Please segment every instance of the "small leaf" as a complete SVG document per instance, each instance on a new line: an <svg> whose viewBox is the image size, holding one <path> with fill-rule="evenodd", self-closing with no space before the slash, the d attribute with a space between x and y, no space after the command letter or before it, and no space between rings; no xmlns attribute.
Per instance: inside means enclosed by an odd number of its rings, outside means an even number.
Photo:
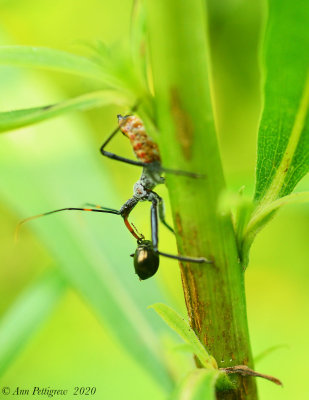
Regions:
<svg viewBox="0 0 309 400"><path fill-rule="evenodd" d="M128 41L124 41L118 42L111 46L106 46L103 42L98 41L88 46L91 50L91 59L101 67L107 78L105 81L109 84L109 86L115 89L120 90L128 96L141 99L142 98L147 97L147 88L145 82L136 67L135 62L130 51L130 47Z"/></svg>
<svg viewBox="0 0 309 400"><path fill-rule="evenodd" d="M192 346L194 354L198 357L201 363L207 368L212 369L217 368L216 362L213 357L209 355L205 348L199 340L195 333L189 325L178 313L168 306L162 303L158 303L151 306L162 318L174 331L178 333L181 338L188 344Z"/></svg>
<svg viewBox="0 0 309 400"><path fill-rule="evenodd" d="M4 112L0 112L0 132L4 132L26 126L51 118L70 111L91 109L109 104L127 104L127 99L122 95L116 91L110 90L103 90L83 95L58 103L46 106L12 111Z"/></svg>
<svg viewBox="0 0 309 400"><path fill-rule="evenodd" d="M219 376L223 374L218 370L202 369L195 369L188 374L176 389L169 400L216 400L215 388Z"/></svg>
<svg viewBox="0 0 309 400"><path fill-rule="evenodd" d="M245 268L248 263L248 254L253 241L256 235L274 215L275 211L276 211L281 207L288 204L305 203L309 203L309 192L299 192L301 193L296 193L280 198L261 208L258 208L252 213L250 221L249 221L243 234L243 240L241 244L242 261Z"/></svg>
<svg viewBox="0 0 309 400"><path fill-rule="evenodd" d="M22 348L26 345L28 341L37 330L40 325L48 318L64 293L66 286L64 279L57 271L53 270L45 276L33 284L22 293L6 313L2 317L0 323L0 376L3 374Z"/></svg>
<svg viewBox="0 0 309 400"><path fill-rule="evenodd" d="M283 206L283 205L301 203L309 203L309 192L299 192L301 193L296 193L280 198L254 213L247 227L246 234L248 235L255 230L259 229L259 228L268 217L276 210Z"/></svg>
<svg viewBox="0 0 309 400"><path fill-rule="evenodd" d="M103 81L108 82L108 76L105 76L104 72L99 65L84 57L63 51L42 47L20 46L0 46L0 64L7 65L36 68L59 71L71 74Z"/></svg>

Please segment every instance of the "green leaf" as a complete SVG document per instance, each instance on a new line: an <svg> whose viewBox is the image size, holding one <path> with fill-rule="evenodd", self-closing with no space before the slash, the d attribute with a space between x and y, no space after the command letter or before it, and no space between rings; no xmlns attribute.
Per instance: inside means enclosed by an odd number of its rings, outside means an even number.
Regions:
<svg viewBox="0 0 309 400"><path fill-rule="evenodd" d="M0 112L0 132L4 132L39 122L62 114L71 111L92 109L93 108L99 107L110 104L127 104L127 98L116 91L108 90L103 90L83 95L58 103L46 106L12 111L4 112Z"/></svg>
<svg viewBox="0 0 309 400"><path fill-rule="evenodd" d="M284 205L302 203L309 203L309 192L299 192L301 193L296 193L285 196L278 199L274 201L268 205L260 209L255 213L253 215L246 229L245 236L251 235L254 231L258 230L262 225L263 227L264 222L268 217L272 215L272 213Z"/></svg>
<svg viewBox="0 0 309 400"><path fill-rule="evenodd" d="M147 87L143 78L135 66L135 60L132 55L128 41L124 41L118 42L111 46L107 46L98 40L96 43L87 46L91 49L91 59L100 66L108 78L106 81L109 85L109 86L122 91L126 96L134 99L138 98L140 101L142 98L144 103L144 97L147 97Z"/></svg>
<svg viewBox="0 0 309 400"><path fill-rule="evenodd" d="M2 317L0 321L0 376L2 375L18 354L41 325L50 315L65 292L66 284L62 276L57 271L53 270L22 292L9 309Z"/></svg>
<svg viewBox="0 0 309 400"><path fill-rule="evenodd" d="M188 374L176 389L172 396L171 396L170 400L216 400L215 388L219 376L223 374L218 370L202 369L195 369Z"/></svg>
<svg viewBox="0 0 309 400"><path fill-rule="evenodd" d="M178 344L173 347L173 351L181 352L186 353L194 353L195 349L193 345L188 343L180 343L182 344Z"/></svg>
<svg viewBox="0 0 309 400"><path fill-rule="evenodd" d="M261 120L258 137L258 144L256 184L253 206L245 205L238 210L237 233L238 245L243 267L247 266L249 259L249 250L256 235L272 218L281 206L288 203L308 201L308 194L298 194L288 197L299 181L309 171L309 32L308 28L309 12L309 3L303 0L293 3L288 0L269 0L269 14L264 45L265 89L264 107Z"/></svg>
<svg viewBox="0 0 309 400"><path fill-rule="evenodd" d="M290 193L302 177L309 171L309 120L308 115L309 93L309 77L308 73L309 61L309 32L308 28L309 14L309 3L305 0L294 2L287 0L269 0L269 18L267 24L267 30L264 49L264 61L266 72L264 109L259 131L257 170L255 200L263 204L268 203Z"/></svg>
<svg viewBox="0 0 309 400"><path fill-rule="evenodd" d="M42 47L20 46L0 46L0 64L13 66L37 68L58 71L107 82L109 77L105 75L104 70L99 65L84 57L63 51Z"/></svg>
<svg viewBox="0 0 309 400"><path fill-rule="evenodd" d="M242 241L240 246L240 250L242 257L242 261L245 268L248 263L248 256L250 248L255 237L258 232L264 227L266 223L270 221L278 209L285 205L294 204L309 203L309 192L301 192L288 195L280 198L255 210L251 215L251 217L244 230L242 233ZM243 215L247 216L245 210L251 211L250 210L249 206L246 210L245 206ZM238 226L239 230L241 227L239 224ZM239 237L240 233L236 236Z"/></svg>
<svg viewBox="0 0 309 400"><path fill-rule="evenodd" d="M191 346L194 353L199 359L203 366L212 369L217 368L216 362L213 357L209 355L205 348L199 340L195 333L189 325L178 313L168 306L162 303L158 303L151 306L174 331L178 333L181 338L189 345Z"/></svg>
<svg viewBox="0 0 309 400"><path fill-rule="evenodd" d="M131 19L131 38L130 42L131 48L131 55L136 71L144 85L147 86L147 57L146 30L146 19L144 6L143 2L139 0L135 0L133 4L132 14Z"/></svg>
<svg viewBox="0 0 309 400"><path fill-rule="evenodd" d="M63 51L42 47L20 46L4 46L0 47L0 64L22 67L38 68L42 69L58 71L97 80L104 83L104 88L111 88L122 92L129 100L129 104L134 104L138 96L139 99L147 97L147 90L145 84L137 74L132 63L131 55L126 46L115 45L111 48L107 48L102 43L98 42L94 47L95 55L90 58L88 58Z"/></svg>

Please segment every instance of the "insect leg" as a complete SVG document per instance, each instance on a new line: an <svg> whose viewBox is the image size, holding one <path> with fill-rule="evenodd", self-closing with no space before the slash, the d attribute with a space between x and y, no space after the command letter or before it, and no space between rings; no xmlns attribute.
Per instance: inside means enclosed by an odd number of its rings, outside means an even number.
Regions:
<svg viewBox="0 0 309 400"><path fill-rule="evenodd" d="M183 176L196 179L204 179L206 176L203 174L199 174L186 171L178 170L171 169L167 168L161 166L160 169L163 172L170 174L181 176Z"/></svg>
<svg viewBox="0 0 309 400"><path fill-rule="evenodd" d="M164 203L163 199L159 196L158 195L158 200L159 200L158 204L159 218L162 223L173 233L175 233L172 227L166 222L165 217L165 210Z"/></svg>
<svg viewBox="0 0 309 400"><path fill-rule="evenodd" d="M198 258L190 257L183 256L173 255L166 253L158 251L158 254L165 257L175 259L181 261L196 263L204 263L211 264L214 262L203 257Z"/></svg>
<svg viewBox="0 0 309 400"><path fill-rule="evenodd" d="M133 160L120 156L117 155L113 153L105 151L101 146L100 153L103 155L109 158L122 162L132 165L144 167L147 166L147 163L142 162Z"/></svg>
<svg viewBox="0 0 309 400"><path fill-rule="evenodd" d="M158 217L157 204L157 200L153 200L151 206L151 232L153 247L155 252L158 252Z"/></svg>
<svg viewBox="0 0 309 400"><path fill-rule="evenodd" d="M117 133L125 122L124 120L123 122L118 125L105 141L101 147L101 150L103 150L106 146L112 139ZM138 101L131 109L130 113L136 111L138 109L139 103Z"/></svg>
<svg viewBox="0 0 309 400"><path fill-rule="evenodd" d="M129 231L137 240L141 240L144 239L144 235L138 232L138 231L134 224L129 222L128 219L130 213L137 203L131 199L129 199L122 207L119 213L123 218L126 227ZM84 204L107 212L110 211L114 211L118 212L119 211L113 209L90 203L86 203Z"/></svg>
<svg viewBox="0 0 309 400"><path fill-rule="evenodd" d="M145 238L144 237L143 235L138 233L137 229L136 229L132 223L132 226L128 220L129 215L133 209L137 204L140 201L134 197L133 197L126 201L126 203L121 207L120 211L120 215L123 217L125 225L130 232L137 240L141 240Z"/></svg>
<svg viewBox="0 0 309 400"><path fill-rule="evenodd" d="M142 162L133 160L120 156L117 155L113 153L109 152L106 151L105 148L107 145L118 132L124 122L123 120L123 122L119 124L117 128L111 133L102 145L100 149L100 151L102 155L118 161L133 165L145 167L147 164ZM137 105L133 107L131 111L135 111L136 110L138 105Z"/></svg>
<svg viewBox="0 0 309 400"><path fill-rule="evenodd" d="M212 263L212 261L205 259L207 258L202 257L198 258L182 256L167 254L169 253L160 252L158 249L158 218L157 205L157 201L153 201L151 207L151 225L152 239L154 251L158 253L159 255L178 260L180 261L184 261L196 263Z"/></svg>

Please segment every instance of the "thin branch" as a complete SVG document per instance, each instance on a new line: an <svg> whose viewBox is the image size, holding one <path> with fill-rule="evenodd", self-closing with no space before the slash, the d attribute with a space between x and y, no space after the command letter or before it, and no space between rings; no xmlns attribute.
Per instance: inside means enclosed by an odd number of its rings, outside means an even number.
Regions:
<svg viewBox="0 0 309 400"><path fill-rule="evenodd" d="M220 370L225 372L227 374L239 374L243 376L251 376L260 377L268 380L278 385L283 386L282 382L278 379L272 376L259 373L249 368L248 366L244 365L236 365L238 366L224 368L220 368Z"/></svg>

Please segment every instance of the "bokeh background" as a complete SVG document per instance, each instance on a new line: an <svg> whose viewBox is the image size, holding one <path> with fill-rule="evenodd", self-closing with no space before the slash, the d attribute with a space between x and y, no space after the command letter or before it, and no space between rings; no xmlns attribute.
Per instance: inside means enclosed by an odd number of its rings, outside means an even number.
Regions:
<svg viewBox="0 0 309 400"><path fill-rule="evenodd" d="M133 185L141 171L100 157L98 150L104 139L115 127L117 114L127 110L111 106L101 109L68 115L0 136L1 168L0 177L1 251L0 288L1 292L0 309L3 320L36 280L59 267L59 260L72 260L72 270L86 256L73 246L86 247L87 257L95 259L94 264L103 271L113 268L113 275L104 272L103 280L113 288L113 278L121 275L122 283L132 290L132 295L156 331L156 338L166 342L170 340L154 312L145 308L153 302L164 301L185 315L185 308L177 262L161 259L161 268L154 279L141 283L137 281L129 254L134 250L135 244L117 217L105 215L58 214L23 226L19 242L15 244L13 238L16 225L24 217L62 207L80 206L87 201L117 208L131 195ZM280 347L257 363L256 370L279 377L284 383L283 389L267 381L257 380L261 399L304 399L308 396L306 361L309 351L308 292L308 207L299 205L285 207L258 236L252 248L250 265L246 275L249 326L253 351L256 356L275 345ZM19 346L19 350L12 361L1 367L0 386L22 387L43 386L57 387L96 386L98 399L164 399L165 392L119 343L107 322L93 309L87 298L74 289L64 289L58 302ZM244 184L248 194L253 193L256 153L257 129L262 102L259 63L259 45L266 13L264 1L226 1L226 8L219 7L218 2L210 0L210 35L213 79L212 84L219 140L228 188L235 192ZM101 1L97 0L0 0L0 45L14 44L44 46L82 54L86 45L98 39L109 45L129 36L132 0ZM54 103L91 90L93 83L58 73L0 66L0 111ZM143 203L131 216L141 231L149 234L149 206ZM163 251L176 252L174 240L163 228L160 233L160 246ZM119 154L131 156L129 143L120 135L111 146ZM305 178L295 190L308 190L309 180ZM168 218L171 222L166 188L157 190L167 201ZM69 249L59 255L54 240ZM114 314L115 328L123 316ZM18 318L11 333L20 329Z"/></svg>

